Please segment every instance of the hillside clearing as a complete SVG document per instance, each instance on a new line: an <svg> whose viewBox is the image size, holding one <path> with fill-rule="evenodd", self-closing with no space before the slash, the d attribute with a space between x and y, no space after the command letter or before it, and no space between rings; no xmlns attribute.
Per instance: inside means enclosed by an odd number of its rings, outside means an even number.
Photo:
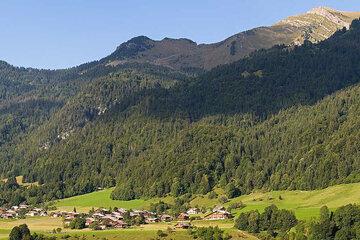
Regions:
<svg viewBox="0 0 360 240"><path fill-rule="evenodd" d="M16 181L19 185L27 187L30 186L38 186L39 184L38 182L28 183L24 182L24 177L22 176L17 176L16 179ZM1 181L6 182L7 182L8 179L6 177L5 179L1 179Z"/></svg>

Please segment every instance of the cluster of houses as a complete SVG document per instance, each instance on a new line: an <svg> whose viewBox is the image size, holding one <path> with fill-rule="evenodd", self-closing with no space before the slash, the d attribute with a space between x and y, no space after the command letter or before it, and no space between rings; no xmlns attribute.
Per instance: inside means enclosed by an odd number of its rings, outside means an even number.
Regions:
<svg viewBox="0 0 360 240"><path fill-rule="evenodd" d="M12 206L12 207L8 209L4 208L0 208L0 218L5 219L9 219L22 218L28 216L28 217L43 216L48 216L48 214L44 209L40 208L33 208L28 205L24 204L22 204L18 206Z"/></svg>
<svg viewBox="0 0 360 240"><path fill-rule="evenodd" d="M123 217L119 211L110 212L109 210L103 209L98 209L92 214L86 214L85 217L86 222L85 223L85 227L89 228L94 222L98 223L98 228L104 230L102 229L113 228L123 228L127 227L127 224L123 221ZM67 212L61 211L63 212L54 212L50 214L50 216L56 218L61 217L63 220L64 227L69 227L72 221L78 217L81 216L83 217L85 215L75 212Z"/></svg>
<svg viewBox="0 0 360 240"><path fill-rule="evenodd" d="M62 211L47 213L43 208L34 208L24 204L17 206L12 206L10 209L0 208L0 218L7 219L11 219L27 217L44 216L50 216L54 218L63 218L64 227L68 227L74 219L80 216L85 219L85 227L91 228L95 225L98 230L101 230L111 228L125 228L129 227L129 221L125 221L124 217L127 213L127 218L134 219L138 218L142 220L142 224L145 223L150 224L160 222L168 222L177 221L176 228L182 228L186 229L191 227L190 220L196 218L196 219L211 220L221 220L228 219L232 217L230 213L226 211L224 207L216 207L210 212L204 215L202 215L198 208L192 208L185 212L181 213L176 217L166 214L156 214L156 213L144 210L133 210L129 212L125 209L121 208L111 211L103 208L95 210L88 214L84 214L75 212L68 212ZM201 219L200 215L204 216Z"/></svg>
<svg viewBox="0 0 360 240"><path fill-rule="evenodd" d="M226 210L225 207L221 206L216 206L212 211L206 214L205 215L202 219L205 220L223 220L232 218L232 217L231 213ZM200 210L196 208L191 208L185 213L181 213L178 218L179 218L182 220L189 220L191 215L196 215L200 214Z"/></svg>
<svg viewBox="0 0 360 240"><path fill-rule="evenodd" d="M128 221L125 221L125 214L132 219L138 218L142 219L144 223L148 224L162 222L168 222L177 221L175 228L181 228L185 229L191 227L190 221L192 216L197 215L198 219L211 220L222 220L231 218L233 216L228 212L226 211L224 207L215 207L211 212L207 214L202 218L198 217L201 213L199 209L195 208L190 208L187 212L181 213L176 217L166 214L156 214L156 213L144 210L133 210L129 212L125 209L121 208L111 211L107 209L102 208L85 215L80 213L74 212L53 212L49 215L52 217L60 217L63 219L64 227L69 227L73 220L80 216L85 219L85 227L90 228L94 228L95 225L97 230L101 230L113 228L125 228L129 227Z"/></svg>
<svg viewBox="0 0 360 240"><path fill-rule="evenodd" d="M212 212L206 215L205 214L204 220L223 220L232 218L232 217L231 213L226 210L225 207L221 206L216 206L212 211Z"/></svg>
<svg viewBox="0 0 360 240"><path fill-rule="evenodd" d="M153 223L163 221L170 221L173 219L168 216L161 216L161 219L157 218L156 214L149 211L141 210L136 210L129 212L122 208L111 211L110 210L101 208L94 211L93 213L84 215L76 212L54 212L49 215L52 217L63 217L63 222L65 227L68 227L73 220L79 216L85 217L85 227L91 227L95 223L98 230L101 230L111 228L125 228L130 226L124 220L124 215L128 213L129 214L129 217L134 219L137 217L143 218L145 223Z"/></svg>

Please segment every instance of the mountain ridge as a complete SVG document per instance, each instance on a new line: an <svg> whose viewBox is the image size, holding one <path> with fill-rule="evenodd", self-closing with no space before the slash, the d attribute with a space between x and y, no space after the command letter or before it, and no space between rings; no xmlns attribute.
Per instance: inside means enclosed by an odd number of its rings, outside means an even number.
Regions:
<svg viewBox="0 0 360 240"><path fill-rule="evenodd" d="M300 45L306 40L310 41L314 43L324 40L332 35L336 31L344 27L348 28L352 20L360 17L360 12L353 12L341 11L325 7L316 7L302 14L288 17L270 26L264 26L251 29L235 34L221 41L213 43L198 43L186 38L173 39L167 37L161 40L153 40L146 36L139 36L132 38L116 47L116 48L111 54L91 63L99 64L103 64L107 66L116 66L129 63L147 63L169 67L177 70L194 71L209 70L217 66L226 64L237 61L247 56L254 51L265 48L269 48L277 44L294 45ZM69 69L85 66L90 63L86 63Z"/></svg>
<svg viewBox="0 0 360 240"><path fill-rule="evenodd" d="M146 36L139 36L132 38L116 47L116 49L109 55L104 57L99 60L73 67L69 69L86 67L89 64L98 64L116 67L116 66L131 63L145 63L169 67L176 70L191 71L198 71L209 70L217 66L235 62L247 56L252 52L261 49L283 44L288 45L300 45L306 40L315 43L326 39L338 30L344 27L348 28L352 20L360 17L360 12L352 12L340 11L326 7L318 7L301 14L288 17L270 26L264 26L251 29L235 34L221 41L213 43L197 43L189 39L183 38L175 39L167 37L161 40L153 40Z"/></svg>
<svg viewBox="0 0 360 240"><path fill-rule="evenodd" d="M169 67L180 70L183 69L203 69L208 70L217 66L233 62L245 57L253 51L264 48L269 48L276 44L295 45L299 45L308 40L314 43L324 40L329 37L336 31L344 27L348 28L353 19L360 16L360 12L346 12L324 7L319 7L302 14L286 18L271 26L259 27L241 32L227 38L219 42L207 44L199 44L190 40L185 39L172 39L171 44L168 37L161 40L155 40L145 37L147 42L144 49L137 45L142 50L133 55L134 58L126 58L126 52L119 51L124 44L121 44L114 53L110 55L114 58L104 58L108 61L115 61L119 64L129 61L146 62ZM144 36L134 37L135 40ZM129 40L126 44L133 40Z"/></svg>

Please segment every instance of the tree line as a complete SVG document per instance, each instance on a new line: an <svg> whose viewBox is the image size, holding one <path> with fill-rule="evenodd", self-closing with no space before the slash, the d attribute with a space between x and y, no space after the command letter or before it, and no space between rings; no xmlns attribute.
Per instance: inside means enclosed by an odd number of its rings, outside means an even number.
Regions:
<svg viewBox="0 0 360 240"><path fill-rule="evenodd" d="M263 213L252 211L240 214L240 215L235 222L235 227L238 229L253 233L261 239L269 240L274 239L299 240L339 240L360 239L360 208L358 205L348 204L350 205L343 206L331 212L325 205L320 210L320 216L318 220L302 221L298 221L292 212L285 210L279 210L275 205L267 207Z"/></svg>

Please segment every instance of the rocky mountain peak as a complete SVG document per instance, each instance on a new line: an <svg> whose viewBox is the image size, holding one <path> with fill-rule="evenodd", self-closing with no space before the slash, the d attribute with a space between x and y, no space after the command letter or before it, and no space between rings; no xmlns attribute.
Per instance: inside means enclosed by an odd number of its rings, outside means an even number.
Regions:
<svg viewBox="0 0 360 240"><path fill-rule="evenodd" d="M340 11L338 11L328 7L317 7L307 12L307 14L315 14L323 17L332 22L336 24L344 27L349 28L350 24L342 19L341 16L342 16L342 12Z"/></svg>
<svg viewBox="0 0 360 240"><path fill-rule="evenodd" d="M316 7L308 11L308 13L318 14L320 15L324 13L325 12L336 12L338 11L329 7L323 6L318 6L320 7Z"/></svg>
<svg viewBox="0 0 360 240"><path fill-rule="evenodd" d="M126 42L128 44L135 44L140 45L145 44L149 41L151 41L153 40L146 36L138 36L136 37L135 37Z"/></svg>

